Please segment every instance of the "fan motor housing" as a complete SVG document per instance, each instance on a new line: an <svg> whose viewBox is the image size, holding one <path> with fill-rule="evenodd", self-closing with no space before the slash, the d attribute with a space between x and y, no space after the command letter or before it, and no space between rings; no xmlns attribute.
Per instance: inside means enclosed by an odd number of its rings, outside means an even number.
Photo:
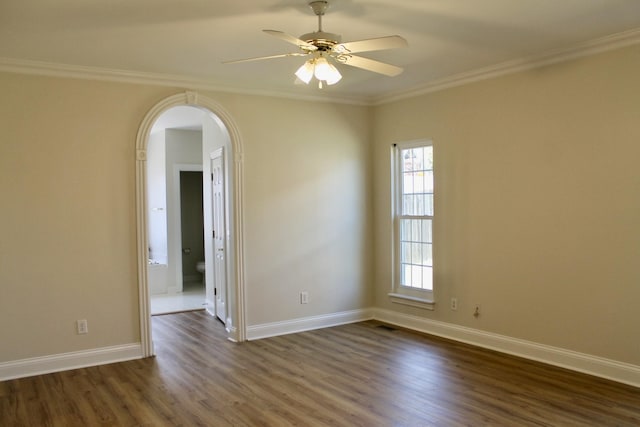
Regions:
<svg viewBox="0 0 640 427"><path fill-rule="evenodd" d="M300 39L317 47L321 51L326 51L331 50L332 47L340 43L341 43L341 35L320 31L304 34L299 37Z"/></svg>

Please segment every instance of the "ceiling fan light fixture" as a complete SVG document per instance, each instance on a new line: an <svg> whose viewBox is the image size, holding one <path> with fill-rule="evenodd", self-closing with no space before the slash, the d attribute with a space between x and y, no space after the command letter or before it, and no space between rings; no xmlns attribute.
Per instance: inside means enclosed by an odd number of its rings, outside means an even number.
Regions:
<svg viewBox="0 0 640 427"><path fill-rule="evenodd" d="M314 74L314 70L315 66L314 65L313 60L308 60L294 73L300 80L306 84L309 84Z"/></svg>
<svg viewBox="0 0 640 427"><path fill-rule="evenodd" d="M303 83L308 84L314 76L318 80L320 89L324 83L330 85L335 84L341 80L342 76L336 67L328 61L325 57L319 56L319 57L308 60L295 72L295 76Z"/></svg>
<svg viewBox="0 0 640 427"><path fill-rule="evenodd" d="M341 64L392 77L401 73L403 69L394 65L355 55L355 53L400 48L408 46L407 40L398 35L359 40L343 43L340 35L323 31L322 24L322 18L330 4L327 0L314 0L309 2L309 5L318 19L318 30L296 37L278 30L262 30L266 33L298 47L298 51L276 55L257 57L224 62L228 63L234 63L295 56L310 58L295 71L296 84L300 83L309 84L314 77L318 80L318 87L321 88L325 85L333 85L339 82L342 78L341 74L332 62L336 61Z"/></svg>

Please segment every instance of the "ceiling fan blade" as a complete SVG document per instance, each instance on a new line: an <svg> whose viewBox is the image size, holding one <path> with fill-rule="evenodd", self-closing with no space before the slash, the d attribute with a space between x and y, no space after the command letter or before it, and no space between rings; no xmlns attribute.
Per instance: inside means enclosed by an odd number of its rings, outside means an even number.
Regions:
<svg viewBox="0 0 640 427"><path fill-rule="evenodd" d="M344 55L337 60L340 62L355 67L378 73L392 77L398 75L403 72L403 68L362 57L350 55Z"/></svg>
<svg viewBox="0 0 640 427"><path fill-rule="evenodd" d="M238 63L262 60L280 58L284 57L299 56L305 56L309 55L305 53L301 53L295 52L297 53L290 53L275 55L259 57L249 58L236 60L224 61L221 63L225 64Z"/></svg>
<svg viewBox="0 0 640 427"><path fill-rule="evenodd" d="M295 45L304 50L313 51L317 50L317 47L307 42L290 35L281 31L273 30L263 30L263 32L278 38Z"/></svg>
<svg viewBox="0 0 640 427"><path fill-rule="evenodd" d="M399 35L369 39L343 43L336 45L333 50L338 53L355 53L369 51L382 50L406 47L408 46L408 42Z"/></svg>

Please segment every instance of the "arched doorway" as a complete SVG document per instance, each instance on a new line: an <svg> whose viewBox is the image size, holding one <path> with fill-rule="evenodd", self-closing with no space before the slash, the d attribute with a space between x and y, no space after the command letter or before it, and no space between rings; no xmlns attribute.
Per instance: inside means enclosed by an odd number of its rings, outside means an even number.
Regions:
<svg viewBox="0 0 640 427"><path fill-rule="evenodd" d="M148 254L147 193L147 150L151 128L161 114L172 107L181 106L190 106L198 108L211 115L228 137L229 161L229 244L227 255L229 259L229 270L228 320L226 326L229 339L235 341L242 341L246 340L243 235L243 156L242 144L239 132L231 116L216 102L195 92L188 91L168 97L154 105L144 118L138 130L136 141L136 225L138 281L141 342L143 357L153 356L154 352L150 322L149 285L147 274Z"/></svg>

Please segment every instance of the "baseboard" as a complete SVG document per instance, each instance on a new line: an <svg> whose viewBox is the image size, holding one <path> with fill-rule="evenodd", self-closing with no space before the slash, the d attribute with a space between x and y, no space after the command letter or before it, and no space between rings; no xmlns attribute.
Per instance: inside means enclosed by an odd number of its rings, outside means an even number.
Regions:
<svg viewBox="0 0 640 427"><path fill-rule="evenodd" d="M447 323L404 314L388 310L372 308L335 313L251 326L247 327L247 340L253 340L374 319L405 328L545 363L615 381L640 388L640 366L630 364L577 352ZM142 358L141 343L130 344L47 356L0 363L0 381L118 362Z"/></svg>
<svg viewBox="0 0 640 427"><path fill-rule="evenodd" d="M637 387L640 387L640 366L625 363L555 347L549 346L465 327L404 314L382 309L372 309L373 318L380 321L413 330L426 333L529 359L607 379Z"/></svg>
<svg viewBox="0 0 640 427"><path fill-rule="evenodd" d="M50 373L118 362L142 358L142 348L140 343L108 347L89 350L25 359L0 363L0 381Z"/></svg>
<svg viewBox="0 0 640 427"><path fill-rule="evenodd" d="M323 315L300 318L284 321L255 325L247 327L247 340L254 340L293 333L329 327L369 320L373 318L371 310L367 309L360 309Z"/></svg>

